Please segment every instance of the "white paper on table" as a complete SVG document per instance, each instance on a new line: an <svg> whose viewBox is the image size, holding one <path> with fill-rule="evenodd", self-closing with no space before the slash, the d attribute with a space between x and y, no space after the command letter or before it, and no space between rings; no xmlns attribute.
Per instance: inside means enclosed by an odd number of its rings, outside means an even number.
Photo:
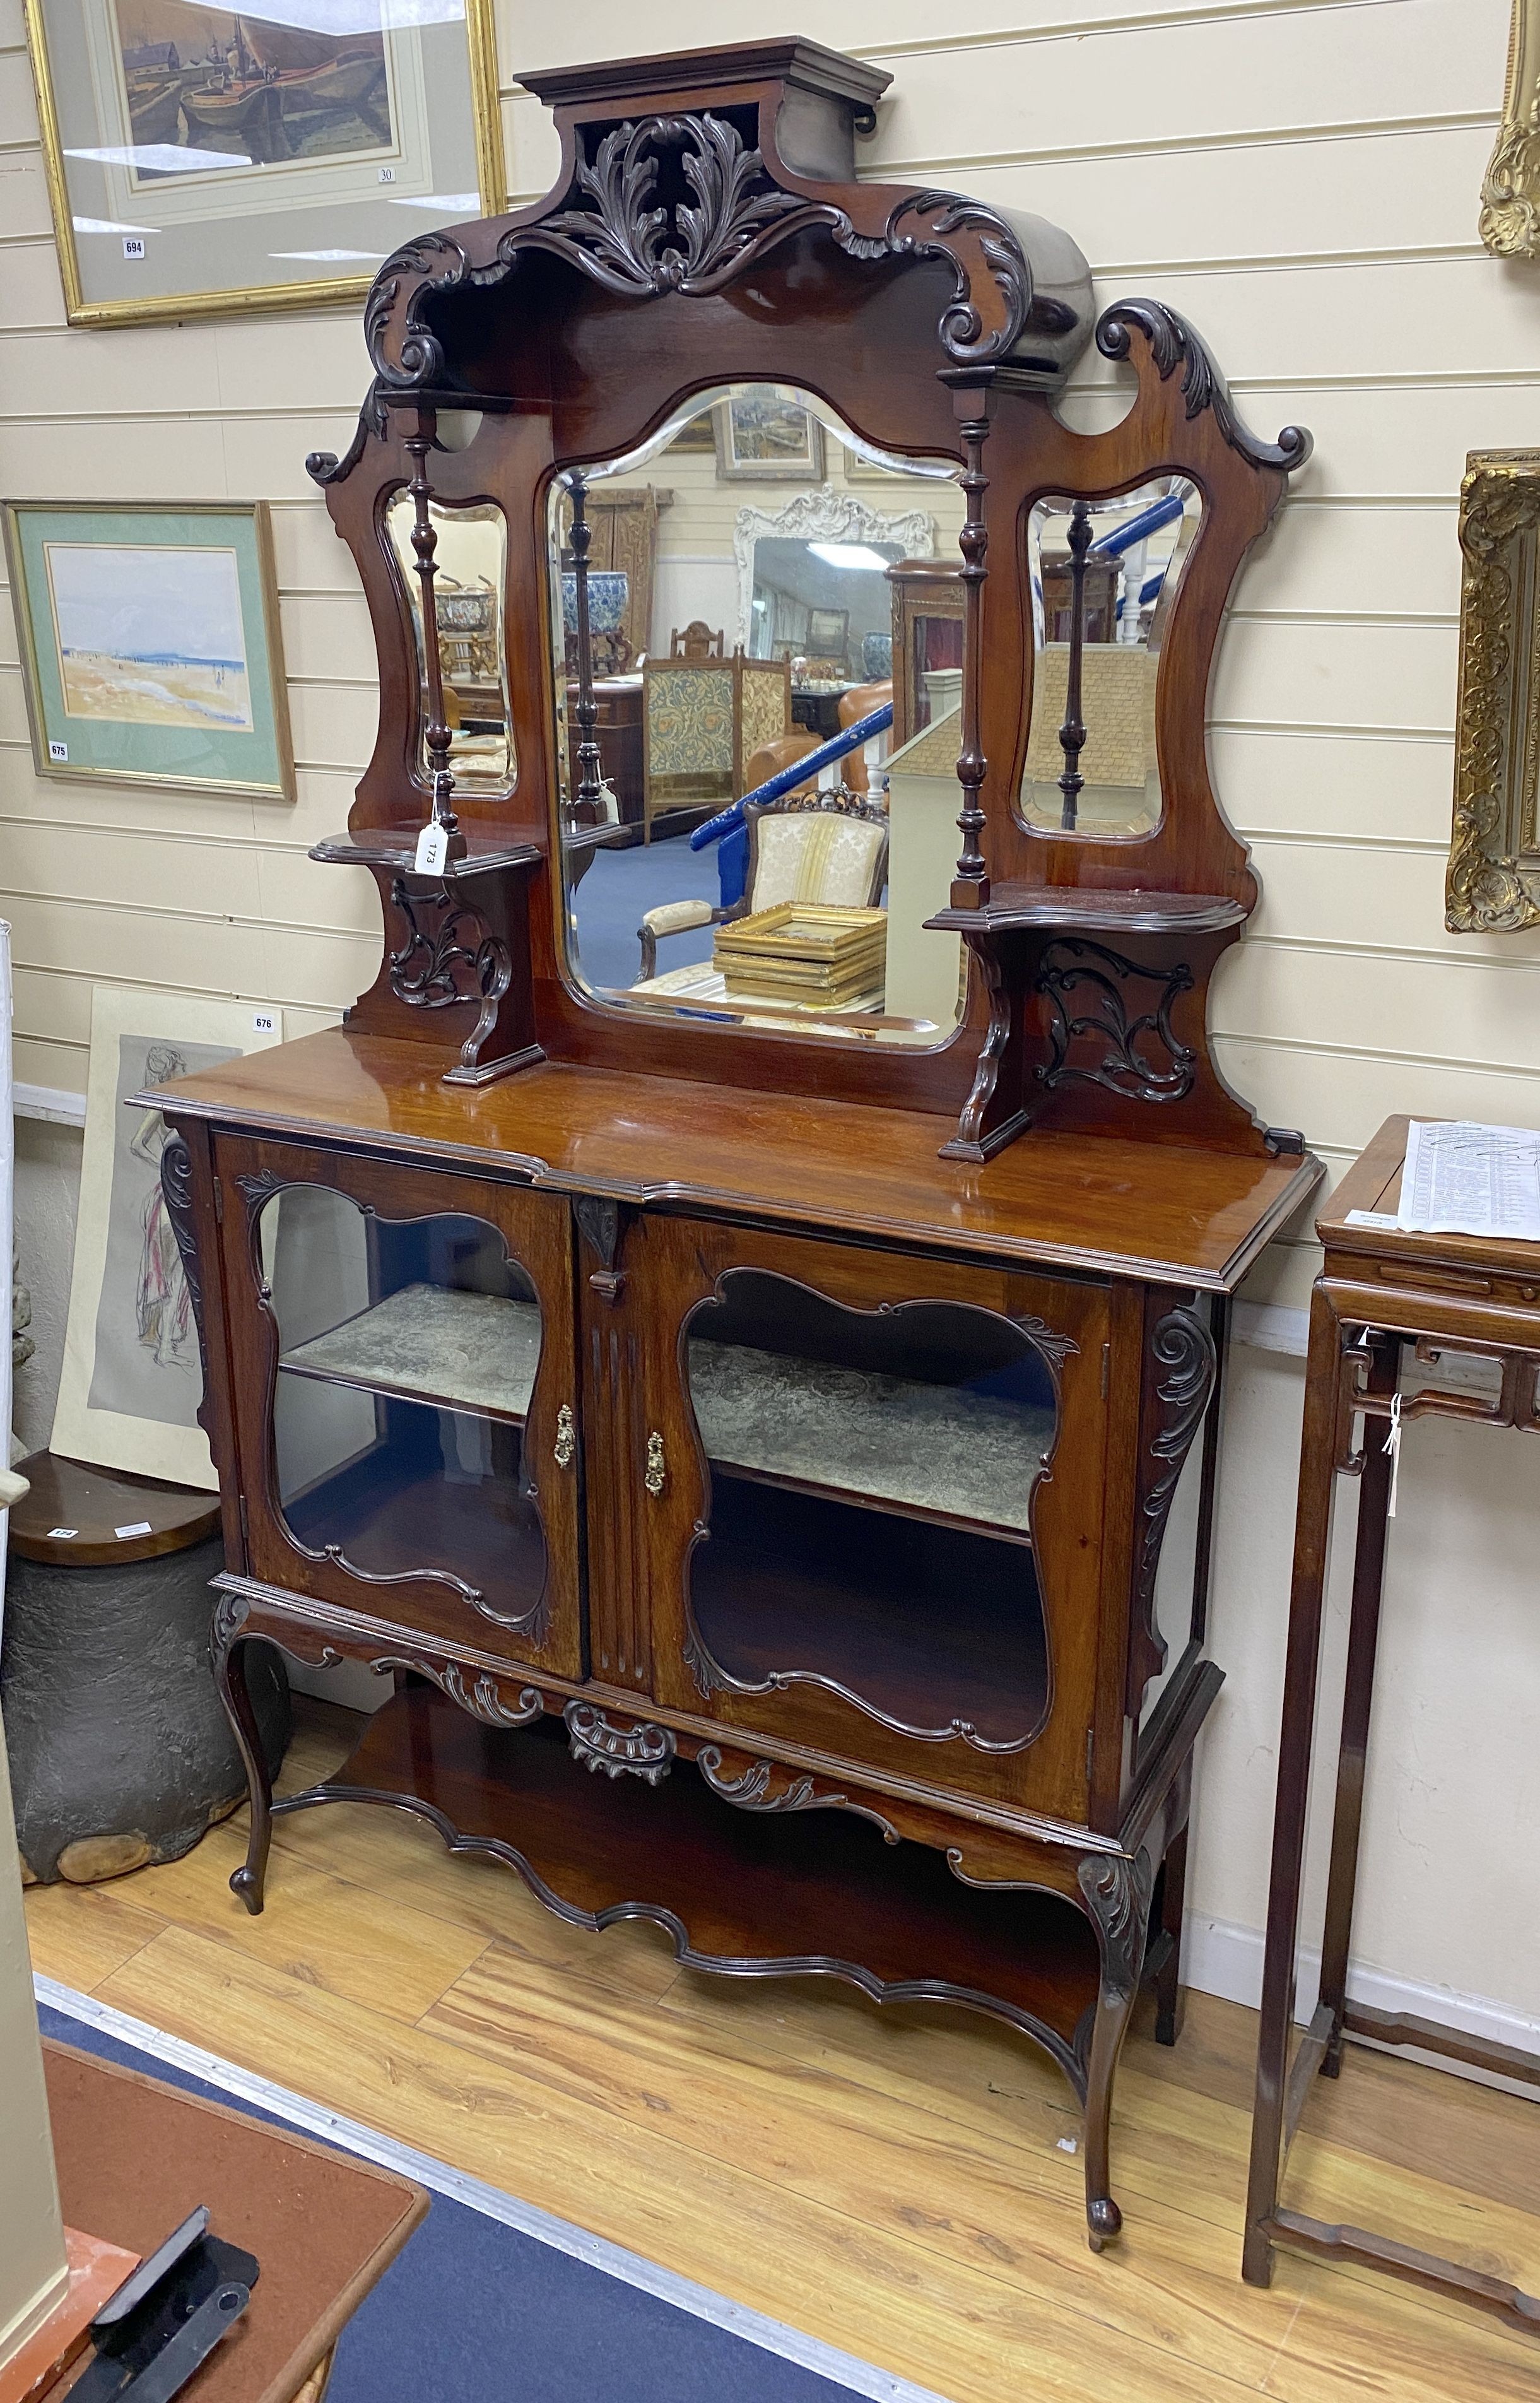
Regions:
<svg viewBox="0 0 1540 2403"><path fill-rule="evenodd" d="M1540 1241L1540 1132L1466 1121L1413 1122L1410 1127L1396 1223L1404 1231L1448 1232Z"/></svg>

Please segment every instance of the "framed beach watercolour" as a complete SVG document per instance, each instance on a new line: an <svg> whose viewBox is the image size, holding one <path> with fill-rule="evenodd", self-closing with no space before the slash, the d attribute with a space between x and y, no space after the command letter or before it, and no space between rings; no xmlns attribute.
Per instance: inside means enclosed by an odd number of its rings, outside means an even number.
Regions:
<svg viewBox="0 0 1540 2403"><path fill-rule="evenodd" d="M5 504L5 531L36 768L39 775L165 784L292 800L294 780L268 511L265 504L100 505L21 502Z"/></svg>
<svg viewBox="0 0 1540 2403"><path fill-rule="evenodd" d="M23 0L67 314L73 324L101 325L361 299L382 260L421 231L503 209L506 201L491 0L270 0L270 10L201 6L199 0Z"/></svg>
<svg viewBox="0 0 1540 2403"><path fill-rule="evenodd" d="M49 1446L69 1458L210 1490L218 1485L206 1438L196 1421L203 1382L197 1323L175 1235L160 1188L160 1161L167 1131L158 1109L130 1105L132 1096L282 1040L282 1014L272 1007L178 993L98 988L93 989L87 1110L78 1210L63 1362Z"/></svg>
<svg viewBox="0 0 1540 2403"><path fill-rule="evenodd" d="M718 477L729 480L778 480L817 482L823 474L823 433L819 423L806 408L772 385L750 387L728 396L716 406L715 416Z"/></svg>

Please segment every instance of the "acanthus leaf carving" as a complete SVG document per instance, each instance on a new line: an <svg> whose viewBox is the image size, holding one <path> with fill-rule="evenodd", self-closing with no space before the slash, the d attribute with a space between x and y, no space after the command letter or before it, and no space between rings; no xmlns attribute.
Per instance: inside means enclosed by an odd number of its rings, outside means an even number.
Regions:
<svg viewBox="0 0 1540 2403"><path fill-rule="evenodd" d="M714 1744L703 1746L696 1755L696 1765L709 1789L720 1799L746 1811L770 1813L793 1813L813 1809L838 1809L867 1818L880 1829L886 1843L895 1845L901 1839L891 1822L874 1809L838 1791L819 1790L811 1775L791 1778L779 1791L773 1790L777 1766L766 1758L756 1759L734 1780L724 1775L721 1748Z"/></svg>
<svg viewBox="0 0 1540 2403"><path fill-rule="evenodd" d="M1156 1619L1155 1589L1164 1535L1183 1466L1210 1401L1217 1372L1217 1355L1210 1329L1196 1309L1179 1303L1158 1321L1151 1340L1151 1356L1165 1373L1156 1385L1157 1425L1144 1445L1142 1530L1135 1577L1127 1703L1131 1714L1137 1715L1146 1681L1163 1666L1167 1648Z"/></svg>
<svg viewBox="0 0 1540 2403"><path fill-rule="evenodd" d="M540 1688L527 1685L520 1689L516 1705L511 1707L502 1701L500 1681L489 1672L479 1673L473 1685L467 1684L467 1672L462 1663L453 1660L439 1661L420 1655L390 1654L372 1659L368 1665L376 1674L397 1669L423 1676L438 1687L452 1702L483 1723L493 1728L513 1729L528 1725L542 1715L545 1706Z"/></svg>
<svg viewBox="0 0 1540 2403"><path fill-rule="evenodd" d="M1148 1852L1142 1848L1133 1857L1119 1854L1100 1854L1083 1858L1077 1865L1076 1877L1098 1936L1101 1957L1101 1982L1103 2003L1125 2006L1138 1989L1143 1965L1154 1873Z"/></svg>
<svg viewBox="0 0 1540 2403"><path fill-rule="evenodd" d="M1131 328L1136 326L1149 343L1151 357L1163 382L1181 368L1186 416L1189 421L1211 410L1225 443L1255 467L1297 472L1308 463L1313 439L1306 428L1286 425L1273 444L1254 436L1239 417L1221 372L1203 340L1186 321L1163 302L1141 297L1117 301L1104 311L1096 327L1096 346L1109 360L1121 361L1131 356Z"/></svg>
<svg viewBox="0 0 1540 2403"><path fill-rule="evenodd" d="M959 367L992 364L1009 355L1035 307L1031 267L1009 223L984 205L939 189L906 194L895 205L881 235L858 230L844 208L776 185L757 147L748 147L731 119L702 111L625 121L602 137L591 159L577 160L572 184L555 210L503 232L491 263L475 268L452 233L431 233L402 246L381 269L365 312L365 332L381 385L397 393L432 387L444 375L444 347L423 319L424 304L466 282L484 287L500 283L530 250L552 253L620 297L712 295L766 248L811 227L824 227L848 256L867 261L907 256L943 257L952 265L952 290L936 329L945 355ZM662 161L677 153L684 193L658 199ZM1060 328L1064 304L1044 299L1035 303L1045 331ZM348 472L317 460L321 480Z"/></svg>

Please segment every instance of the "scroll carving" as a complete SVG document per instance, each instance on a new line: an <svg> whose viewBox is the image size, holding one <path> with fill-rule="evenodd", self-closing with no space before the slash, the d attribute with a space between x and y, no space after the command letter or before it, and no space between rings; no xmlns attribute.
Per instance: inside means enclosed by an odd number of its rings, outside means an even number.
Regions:
<svg viewBox="0 0 1540 2403"><path fill-rule="evenodd" d="M673 1766L676 1741L672 1731L656 1723L638 1722L628 1728L617 1725L594 1706L574 1699L563 1713L572 1757L592 1771L602 1771L614 1780L623 1774L635 1775L649 1785L658 1785Z"/></svg>
<svg viewBox="0 0 1540 2403"><path fill-rule="evenodd" d="M211 1655L215 1660L227 1652L249 1617L250 1604L244 1596L222 1590L217 1596L211 1622Z"/></svg>
<svg viewBox="0 0 1540 2403"><path fill-rule="evenodd" d="M1472 454L1462 488L1460 540L1464 562L1462 634L1452 835L1446 887L1446 923L1450 931L1480 933L1520 929L1540 921L1540 877L1524 856L1523 816L1533 812L1535 701L1518 707L1535 640L1533 602L1525 621L1520 606L1527 581L1521 556L1540 525L1540 465L1533 454Z"/></svg>
<svg viewBox="0 0 1540 2403"><path fill-rule="evenodd" d="M489 1727L512 1729L526 1725L541 1716L545 1703L539 1688L528 1685L519 1691L517 1705L511 1708L502 1701L499 1679L484 1671L469 1686L465 1669L457 1661L437 1662L417 1655L387 1655L369 1660L369 1668L378 1674L395 1668L424 1676L439 1688L451 1701Z"/></svg>
<svg viewBox="0 0 1540 2403"><path fill-rule="evenodd" d="M1167 1648L1155 1619L1155 1587L1165 1530L1182 1469L1213 1393L1217 1366L1215 1348L1205 1321L1190 1306L1177 1305L1157 1324L1151 1345L1153 1359L1166 1372L1154 1388L1158 1424L1145 1445L1145 1490L1141 1511L1141 1536L1134 1588L1127 1706L1136 1715L1146 1681L1163 1666Z"/></svg>
<svg viewBox="0 0 1540 2403"><path fill-rule="evenodd" d="M1103 2003L1124 2007L1137 1992L1142 1972L1154 1872L1148 1853L1143 1849L1132 1858L1117 1853L1084 1857L1077 1866L1077 1879L1098 1935L1102 1964L1101 1982Z"/></svg>
<svg viewBox="0 0 1540 2403"><path fill-rule="evenodd" d="M1191 1091L1196 1076L1196 1053L1177 1039L1171 1025L1171 1007L1178 995L1193 989L1194 976L1186 963L1152 970L1090 941L1066 938L1050 942L1044 950L1034 988L1048 1002L1050 1061L1037 1069L1038 1079L1049 1089L1073 1079L1088 1081L1123 1097L1147 1103L1180 1101ZM1127 988L1136 980L1159 989L1152 1007L1131 1017ZM1078 1039L1098 1043L1101 1056L1087 1065L1071 1061L1071 1047ZM1070 996L1079 995L1090 1005L1071 1012Z"/></svg>
<svg viewBox="0 0 1540 2403"><path fill-rule="evenodd" d="M779 1792L772 1790L777 1768L767 1758L756 1759L736 1780L724 1777L721 1749L708 1744L696 1755L696 1765L713 1794L741 1809L757 1813L788 1813L818 1809L840 1809L869 1819L881 1831L886 1844L896 1845L900 1840L897 1829L875 1809L851 1799L842 1792L820 1791L809 1775L790 1780Z"/></svg>
<svg viewBox="0 0 1540 2403"><path fill-rule="evenodd" d="M715 292L769 248L811 227L825 227L846 254L867 261L907 256L944 257L953 269L952 289L936 329L946 357L957 366L992 365L1010 354L1032 316L1059 331L1064 304L1034 297L1030 264L1007 221L979 203L937 189L904 194L878 233L861 232L844 209L781 188L730 120L704 111L629 120L612 129L576 167L571 187L553 212L504 231L491 261L477 265L451 231L421 236L395 252L379 272L366 309L364 329L377 374L376 399L431 389L444 378L444 347L425 319L434 300L465 284L496 285L533 250L556 255L615 294L645 299L673 293L700 298ZM320 481L340 480L354 463L358 445L341 463L319 453L310 470ZM664 161L679 165L671 193L658 197Z"/></svg>
<svg viewBox="0 0 1540 2403"><path fill-rule="evenodd" d="M576 1198L574 1207L577 1226L589 1247L596 1254L603 1266L590 1275L590 1286L610 1304L617 1303L625 1285L625 1273L617 1268L621 1230L619 1205L614 1200L586 1195Z"/></svg>
<svg viewBox="0 0 1540 2403"><path fill-rule="evenodd" d="M1131 327L1136 327L1145 336L1162 382L1180 368L1186 419L1190 421L1209 410L1225 442L1254 467L1296 472L1308 464L1313 442L1309 431L1294 424L1283 427L1276 443L1267 443L1252 434L1240 420L1220 370L1200 337L1184 318L1161 301L1136 298L1117 302L1104 311L1096 328L1097 348L1110 360L1121 361L1131 356Z"/></svg>

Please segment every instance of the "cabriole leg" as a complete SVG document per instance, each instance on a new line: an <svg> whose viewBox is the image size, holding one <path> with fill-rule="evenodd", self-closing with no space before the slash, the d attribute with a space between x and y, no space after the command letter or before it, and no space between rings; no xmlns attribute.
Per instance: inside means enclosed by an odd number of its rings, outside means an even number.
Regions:
<svg viewBox="0 0 1540 2403"><path fill-rule="evenodd" d="M211 1651L214 1679L236 1738L247 1779L250 1800L250 1828L245 1863L231 1875L229 1886L254 1916L261 1911L271 1830L271 1785L260 1734L245 1681L244 1658L249 1639L242 1639L239 1618L232 1624L223 1606L216 1612Z"/></svg>
<svg viewBox="0 0 1540 2403"><path fill-rule="evenodd" d="M1101 1980L1089 2049L1085 2113L1086 2191L1089 2247L1098 2253L1121 2229L1122 2215L1110 2191L1110 2111L1115 2073L1141 1977L1145 1950L1153 1881L1149 1855L1142 1850L1133 1859L1118 1854L1090 1856L1080 1863L1077 1875L1097 1934L1101 1958Z"/></svg>

